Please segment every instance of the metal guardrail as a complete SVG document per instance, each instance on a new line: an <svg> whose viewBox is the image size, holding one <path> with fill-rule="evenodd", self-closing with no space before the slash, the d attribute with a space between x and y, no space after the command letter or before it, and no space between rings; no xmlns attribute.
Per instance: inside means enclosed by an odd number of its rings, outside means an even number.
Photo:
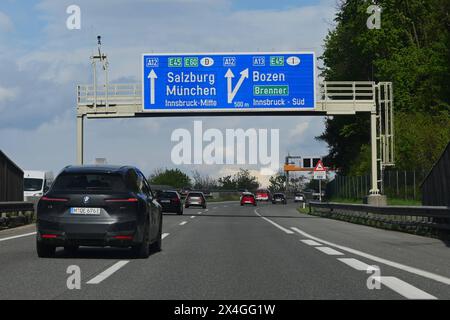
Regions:
<svg viewBox="0 0 450 320"><path fill-rule="evenodd" d="M77 100L78 104L89 105L108 105L112 106L125 104L126 105L137 105L142 103L142 84L110 84L107 88L104 86L98 86L95 91L93 85L77 85Z"/></svg>
<svg viewBox="0 0 450 320"><path fill-rule="evenodd" d="M139 83L113 84L97 86L95 90L93 85L77 85L77 101L79 105L104 105L108 104L112 106L117 105L122 105L126 104L131 105L140 104L142 101L142 84ZM374 102L376 98L375 83L368 81L324 81L319 84L319 101L325 102L341 101L346 103L357 102Z"/></svg>
<svg viewBox="0 0 450 320"><path fill-rule="evenodd" d="M34 211L34 204L31 202L0 202L0 213L12 212L29 211Z"/></svg>
<svg viewBox="0 0 450 320"><path fill-rule="evenodd" d="M321 100L325 101L332 100L337 100L356 101L360 100L375 101L375 82L368 82L360 81L356 82L336 81L325 81L320 84L320 96Z"/></svg>
<svg viewBox="0 0 450 320"><path fill-rule="evenodd" d="M450 231L450 207L414 206L383 206L379 207L375 206L359 204L326 203L316 202L309 202L309 209L311 214L313 208L323 212L324 208L326 210L325 214L331 215L336 214L346 217L357 218L364 218L380 222L402 226L417 227L422 227L430 229Z"/></svg>
<svg viewBox="0 0 450 320"><path fill-rule="evenodd" d="M34 203L30 202L0 202L0 227L12 227L29 223L33 220L34 214ZM31 212L33 214L23 214Z"/></svg>

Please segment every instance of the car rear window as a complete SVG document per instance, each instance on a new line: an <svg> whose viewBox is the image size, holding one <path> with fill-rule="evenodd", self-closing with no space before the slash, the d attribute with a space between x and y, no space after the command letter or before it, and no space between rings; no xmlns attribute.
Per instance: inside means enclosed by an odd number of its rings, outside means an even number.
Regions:
<svg viewBox="0 0 450 320"><path fill-rule="evenodd" d="M274 198L282 198L285 196L281 194L276 194L275 193Z"/></svg>
<svg viewBox="0 0 450 320"><path fill-rule="evenodd" d="M174 192L161 192L157 195L161 198L165 198L164 199L177 197L177 194Z"/></svg>
<svg viewBox="0 0 450 320"><path fill-rule="evenodd" d="M201 197L204 196L200 193L189 193L188 196L191 197Z"/></svg>
<svg viewBox="0 0 450 320"><path fill-rule="evenodd" d="M121 175L117 174L101 174L82 173L76 174L71 173L69 174L63 174L58 176L53 185L52 189L55 191L97 191L95 190L104 191L102 190L108 191L121 192L128 191Z"/></svg>

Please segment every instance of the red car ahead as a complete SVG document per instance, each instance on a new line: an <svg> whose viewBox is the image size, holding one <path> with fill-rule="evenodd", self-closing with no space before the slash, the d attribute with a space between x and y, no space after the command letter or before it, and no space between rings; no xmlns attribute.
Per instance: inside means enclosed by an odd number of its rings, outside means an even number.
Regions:
<svg viewBox="0 0 450 320"><path fill-rule="evenodd" d="M255 197L252 193L243 193L241 197L240 204L242 206L244 206L246 204L250 204L255 206L257 205Z"/></svg>
<svg viewBox="0 0 450 320"><path fill-rule="evenodd" d="M270 197L270 192L268 190L264 189L260 189L256 191L256 200L259 201L269 201Z"/></svg>

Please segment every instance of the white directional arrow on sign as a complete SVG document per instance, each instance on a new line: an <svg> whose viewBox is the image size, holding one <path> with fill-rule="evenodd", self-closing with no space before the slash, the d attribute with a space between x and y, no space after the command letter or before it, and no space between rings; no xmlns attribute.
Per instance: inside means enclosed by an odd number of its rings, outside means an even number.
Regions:
<svg viewBox="0 0 450 320"><path fill-rule="evenodd" d="M245 79L249 77L249 69L247 68L240 72L241 76L236 85L234 89L232 87L232 78L234 78L234 75L230 68L228 69L225 75L227 79L227 97L228 103L232 103L233 100Z"/></svg>
<svg viewBox="0 0 450 320"><path fill-rule="evenodd" d="M148 79L150 79L150 104L155 104L155 79L157 79L157 76L153 69L149 72Z"/></svg>
<svg viewBox="0 0 450 320"><path fill-rule="evenodd" d="M227 79L227 97L228 103L231 103L232 101L232 78L234 78L234 75L230 68L228 70L225 75L225 76Z"/></svg>

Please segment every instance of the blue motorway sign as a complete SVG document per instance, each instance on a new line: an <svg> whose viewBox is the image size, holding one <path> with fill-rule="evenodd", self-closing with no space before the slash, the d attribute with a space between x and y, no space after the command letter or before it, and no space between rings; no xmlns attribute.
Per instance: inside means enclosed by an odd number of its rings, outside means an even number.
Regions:
<svg viewBox="0 0 450 320"><path fill-rule="evenodd" d="M172 54L144 54L142 58L143 68L143 111L150 112L175 112L250 111L298 111L315 109L315 53L293 52L281 53L244 53Z"/></svg>

